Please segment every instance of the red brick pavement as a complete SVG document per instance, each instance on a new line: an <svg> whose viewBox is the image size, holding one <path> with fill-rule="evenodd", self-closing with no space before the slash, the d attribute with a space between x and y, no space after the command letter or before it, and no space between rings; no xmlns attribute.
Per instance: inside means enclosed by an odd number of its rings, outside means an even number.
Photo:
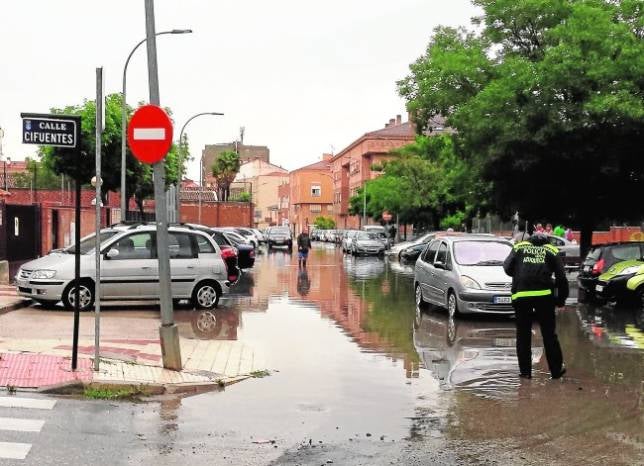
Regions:
<svg viewBox="0 0 644 466"><path fill-rule="evenodd" d="M36 388L54 385L75 380L88 381L92 379L92 368L90 359L78 359L78 367L76 372L71 372L71 361L69 357L65 357L35 354L9 353L0 353L0 386L11 386L23 388Z"/></svg>

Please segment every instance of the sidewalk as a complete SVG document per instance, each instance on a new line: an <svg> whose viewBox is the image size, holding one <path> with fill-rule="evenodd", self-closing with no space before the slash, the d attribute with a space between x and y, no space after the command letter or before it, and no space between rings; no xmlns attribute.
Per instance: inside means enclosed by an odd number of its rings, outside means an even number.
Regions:
<svg viewBox="0 0 644 466"><path fill-rule="evenodd" d="M235 339L199 339L194 337L183 323L179 323L183 370L179 372L164 369L158 335L158 317L150 311L105 312L102 319L99 372L94 371L94 317L93 313L81 313L80 321L77 371L71 372L71 331L72 315L66 312L49 311L27 308L19 311L0 313L0 387L41 389L46 387L68 383L90 383L151 385L167 387L173 385L178 387L229 384L251 376L254 372L266 370L267 366L260 354L248 345ZM0 295L0 303L18 305L15 298ZM223 321L226 311L215 311L216 315Z"/></svg>
<svg viewBox="0 0 644 466"><path fill-rule="evenodd" d="M32 300L18 296L16 291L16 287L12 285L0 285L0 314L4 311L8 311L21 308L26 306L30 304Z"/></svg>
<svg viewBox="0 0 644 466"><path fill-rule="evenodd" d="M102 342L99 372L93 371L94 342L79 341L78 366L76 373L71 371L71 347L66 340L33 340L4 338L0 337L0 387L29 388L39 389L71 382L117 384L158 385L226 385L250 377L253 372L266 370L265 364L250 347L237 341L209 341L181 339L183 370L178 372L162 368L161 352L158 340L114 340Z"/></svg>

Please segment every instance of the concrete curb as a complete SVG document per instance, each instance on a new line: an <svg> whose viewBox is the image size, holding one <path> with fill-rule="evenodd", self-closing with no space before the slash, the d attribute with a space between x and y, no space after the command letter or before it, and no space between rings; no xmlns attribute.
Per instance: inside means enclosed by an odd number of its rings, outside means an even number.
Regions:
<svg viewBox="0 0 644 466"><path fill-rule="evenodd" d="M26 307L27 307L33 303L34 302L30 299L22 299L20 300L10 304L4 305L0 305L0 314L1 314Z"/></svg>

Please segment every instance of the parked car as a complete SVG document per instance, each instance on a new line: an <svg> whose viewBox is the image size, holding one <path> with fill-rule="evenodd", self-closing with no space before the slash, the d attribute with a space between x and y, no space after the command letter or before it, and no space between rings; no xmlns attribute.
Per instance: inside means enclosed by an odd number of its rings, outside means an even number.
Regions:
<svg viewBox="0 0 644 466"><path fill-rule="evenodd" d="M383 242L387 248L391 247L393 242L393 238L390 239L384 226L380 225L364 225L361 230L377 234L379 240Z"/></svg>
<svg viewBox="0 0 644 466"><path fill-rule="evenodd" d="M293 242L291 232L289 228L290 227L280 226L268 228L267 237L267 245L269 250L276 246L285 246L291 251L293 247Z"/></svg>
<svg viewBox="0 0 644 466"><path fill-rule="evenodd" d="M341 244L342 250L343 252L347 252L348 253L352 251L352 244L354 239L359 232L359 230L346 230L343 235Z"/></svg>
<svg viewBox="0 0 644 466"><path fill-rule="evenodd" d="M447 309L452 318L459 313L480 313L513 314L511 298L511 278L505 274L502 265L512 248L512 243L504 239L478 235L465 235L461 236L448 236L432 240L415 263L414 284L416 304L420 309L427 302Z"/></svg>
<svg viewBox="0 0 644 466"><path fill-rule="evenodd" d="M101 300L157 300L159 295L159 279L155 225L134 224L114 226L100 231L101 277ZM169 247L172 297L176 300L190 299L195 307L215 308L222 294L227 293L232 283L228 278L228 272L218 244L207 233L188 227L169 227ZM52 306L61 300L67 309L73 309L75 302L74 245L65 249L54 252L25 264L20 268L15 279L19 295L34 299L45 306ZM80 246L81 254L81 278L78 286L80 294L79 308L83 311L92 308L95 298L95 236L91 235L82 239Z"/></svg>
<svg viewBox="0 0 644 466"><path fill-rule="evenodd" d="M359 231L352 240L351 252L354 256L361 255L384 255L385 245L379 238L379 234L365 231Z"/></svg>
<svg viewBox="0 0 644 466"><path fill-rule="evenodd" d="M634 305L644 307L644 260L629 260L627 261L619 262L615 264L599 277L595 289L596 293L600 298L612 302L616 302L619 306L634 304Z"/></svg>
<svg viewBox="0 0 644 466"><path fill-rule="evenodd" d="M266 240L265 236L259 229L255 228L251 228L251 230L255 235L255 236L260 244L266 242Z"/></svg>
<svg viewBox="0 0 644 466"><path fill-rule="evenodd" d="M427 247L428 243L419 243L408 247L402 250L399 254L400 261L411 262L415 262L423 251Z"/></svg>
<svg viewBox="0 0 644 466"><path fill-rule="evenodd" d="M212 230L221 232L230 243L234 245L238 252L238 263L240 269L248 269L254 267L255 257L255 247L251 244L247 242L247 238L232 231L225 229L217 229Z"/></svg>
<svg viewBox="0 0 644 466"><path fill-rule="evenodd" d="M427 245L433 239L446 236L460 236L469 233L448 231L432 231L434 232L429 232L409 241L399 243L395 245L388 251L388 256L400 259L401 250L419 244L423 244ZM487 236L494 237L496 235L480 233L475 234L479 236Z"/></svg>
<svg viewBox="0 0 644 466"><path fill-rule="evenodd" d="M259 241L252 230L248 228L240 227L224 227L223 229L229 232L232 232L244 238L248 244L252 245L256 249L259 245Z"/></svg>
<svg viewBox="0 0 644 466"><path fill-rule="evenodd" d="M222 258L227 265L228 279L231 283L236 283L239 279L240 275L240 271L238 259L238 250L235 246L223 233L212 228L200 225L187 225L188 227L203 231L210 235L218 245L221 251Z"/></svg>
<svg viewBox="0 0 644 466"><path fill-rule="evenodd" d="M579 301L582 302L595 296L595 289L599 276L618 262L629 260L644 260L644 242L625 242L623 243L611 243L592 246L588 254L584 260L580 268L577 280L579 287Z"/></svg>

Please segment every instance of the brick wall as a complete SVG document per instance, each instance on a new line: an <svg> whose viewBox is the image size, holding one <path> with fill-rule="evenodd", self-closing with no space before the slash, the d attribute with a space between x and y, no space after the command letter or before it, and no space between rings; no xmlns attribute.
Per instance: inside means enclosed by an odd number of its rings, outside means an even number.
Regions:
<svg viewBox="0 0 644 466"><path fill-rule="evenodd" d="M187 203L183 202L181 208L181 222L188 223L200 223L207 226L217 227L230 226L241 226L250 227L252 226L254 206L253 204L242 202L216 202L202 203L201 208L201 221L199 221L199 207L198 203Z"/></svg>
<svg viewBox="0 0 644 466"><path fill-rule="evenodd" d="M58 205L73 206L75 201L75 191L47 190L33 190L26 188L12 188L8 191L12 194L5 199L8 204L21 205L30 205L36 203L40 203L44 205ZM88 189L81 189L81 206L91 207L91 203L95 196L95 191Z"/></svg>

